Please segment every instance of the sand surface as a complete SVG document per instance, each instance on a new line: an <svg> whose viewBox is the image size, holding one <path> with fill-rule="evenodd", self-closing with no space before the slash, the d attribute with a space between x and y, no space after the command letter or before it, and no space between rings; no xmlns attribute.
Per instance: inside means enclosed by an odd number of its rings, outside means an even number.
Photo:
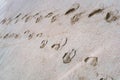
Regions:
<svg viewBox="0 0 120 80"><path fill-rule="evenodd" d="M0 80L120 80L120 0L0 0Z"/></svg>

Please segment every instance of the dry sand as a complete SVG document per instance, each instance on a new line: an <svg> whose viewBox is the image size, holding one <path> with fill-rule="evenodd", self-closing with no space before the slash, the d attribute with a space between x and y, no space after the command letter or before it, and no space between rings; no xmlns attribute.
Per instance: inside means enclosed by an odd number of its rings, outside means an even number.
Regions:
<svg viewBox="0 0 120 80"><path fill-rule="evenodd" d="M118 0L0 0L0 80L120 80L120 22L120 15L119 11L120 1Z"/></svg>

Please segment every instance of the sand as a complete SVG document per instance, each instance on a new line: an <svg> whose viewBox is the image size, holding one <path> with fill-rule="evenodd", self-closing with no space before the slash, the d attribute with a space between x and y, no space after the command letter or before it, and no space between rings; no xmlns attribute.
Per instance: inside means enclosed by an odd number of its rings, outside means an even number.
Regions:
<svg viewBox="0 0 120 80"><path fill-rule="evenodd" d="M120 22L120 15L119 11L120 1L118 0L0 0L0 80L120 80Z"/></svg>

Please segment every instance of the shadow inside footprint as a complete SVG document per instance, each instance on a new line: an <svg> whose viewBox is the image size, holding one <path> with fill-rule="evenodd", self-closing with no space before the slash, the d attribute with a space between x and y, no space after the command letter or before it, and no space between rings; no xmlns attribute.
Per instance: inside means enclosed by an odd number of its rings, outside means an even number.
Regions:
<svg viewBox="0 0 120 80"><path fill-rule="evenodd" d="M39 15L41 13L37 13L32 16L35 17Z"/></svg>
<svg viewBox="0 0 120 80"><path fill-rule="evenodd" d="M90 65L95 66L98 64L98 57L88 57L84 59L85 64L86 63L89 63Z"/></svg>
<svg viewBox="0 0 120 80"><path fill-rule="evenodd" d="M39 33L35 35L37 36L35 37L42 37L43 33Z"/></svg>
<svg viewBox="0 0 120 80"><path fill-rule="evenodd" d="M45 17L46 18L50 18L53 14L53 12L48 13Z"/></svg>
<svg viewBox="0 0 120 80"><path fill-rule="evenodd" d="M58 50L60 48L60 44L54 44L50 47L53 48L56 50Z"/></svg>
<svg viewBox="0 0 120 80"><path fill-rule="evenodd" d="M4 18L0 23L3 24L5 24L7 22L7 18Z"/></svg>
<svg viewBox="0 0 120 80"><path fill-rule="evenodd" d="M118 18L119 17L115 15L111 12L108 12L105 17L105 20L108 22L116 21Z"/></svg>
<svg viewBox="0 0 120 80"><path fill-rule="evenodd" d="M71 19L71 24L74 24L79 21L80 17L83 13L81 12L82 13L78 13L74 15Z"/></svg>
<svg viewBox="0 0 120 80"><path fill-rule="evenodd" d="M28 14L26 14L21 18L22 20L28 16Z"/></svg>
<svg viewBox="0 0 120 80"><path fill-rule="evenodd" d="M55 22L58 18L59 15L58 14L56 15L51 18L51 23Z"/></svg>
<svg viewBox="0 0 120 80"><path fill-rule="evenodd" d="M66 52L62 58L63 60L64 65L65 64L70 63L73 58L74 58L76 54L76 50L72 49L72 51L70 52Z"/></svg>
<svg viewBox="0 0 120 80"><path fill-rule="evenodd" d="M37 17L37 18L35 22L36 23L40 22L42 18L42 16L41 16Z"/></svg>
<svg viewBox="0 0 120 80"><path fill-rule="evenodd" d="M22 14L23 13L19 13L15 18L15 19L20 17Z"/></svg>
<svg viewBox="0 0 120 80"><path fill-rule="evenodd" d="M43 40L41 43L40 48L44 48L48 42L48 40Z"/></svg>
<svg viewBox="0 0 120 80"><path fill-rule="evenodd" d="M71 8L65 12L65 15L67 15L77 10L79 7L80 6L79 3L76 3L72 5L72 8Z"/></svg>
<svg viewBox="0 0 120 80"><path fill-rule="evenodd" d="M87 16L90 17L91 17L96 14L100 13L105 9L99 8L101 9L97 9L92 12Z"/></svg>
<svg viewBox="0 0 120 80"><path fill-rule="evenodd" d="M32 17L33 16L28 16L27 18L26 16L25 23L29 21Z"/></svg>

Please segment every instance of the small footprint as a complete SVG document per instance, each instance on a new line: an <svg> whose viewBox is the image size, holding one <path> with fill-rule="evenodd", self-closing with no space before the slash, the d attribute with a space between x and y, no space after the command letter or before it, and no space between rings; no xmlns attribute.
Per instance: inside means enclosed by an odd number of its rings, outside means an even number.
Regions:
<svg viewBox="0 0 120 80"><path fill-rule="evenodd" d="M89 63L90 65L95 66L98 64L98 57L88 57L84 59L85 64L86 63Z"/></svg>
<svg viewBox="0 0 120 80"><path fill-rule="evenodd" d="M44 48L48 42L48 40L43 40L41 43L40 48Z"/></svg>
<svg viewBox="0 0 120 80"><path fill-rule="evenodd" d="M78 3L76 3L72 5L72 8L71 8L65 12L65 15L67 15L77 10L80 6L80 4Z"/></svg>
<svg viewBox="0 0 120 80"><path fill-rule="evenodd" d="M96 14L100 13L105 9L99 8L101 9L97 9L92 12L87 16L90 17L91 17Z"/></svg>
<svg viewBox="0 0 120 80"><path fill-rule="evenodd" d="M51 18L51 23L55 22L58 18L59 15L56 15Z"/></svg>
<svg viewBox="0 0 120 80"><path fill-rule="evenodd" d="M41 16L37 17L37 18L35 22L36 23L40 22L42 18L42 16Z"/></svg>
<svg viewBox="0 0 120 80"><path fill-rule="evenodd" d="M108 12L105 17L105 19L108 23L109 22L115 21L119 18L112 13L113 12Z"/></svg>
<svg viewBox="0 0 120 80"><path fill-rule="evenodd" d="M76 54L76 50L72 49L72 51L70 52L66 52L62 58L63 59L63 63L68 64L66 63L70 63L73 58L74 58Z"/></svg>
<svg viewBox="0 0 120 80"><path fill-rule="evenodd" d="M45 17L46 18L50 18L53 14L53 12L48 13Z"/></svg>

